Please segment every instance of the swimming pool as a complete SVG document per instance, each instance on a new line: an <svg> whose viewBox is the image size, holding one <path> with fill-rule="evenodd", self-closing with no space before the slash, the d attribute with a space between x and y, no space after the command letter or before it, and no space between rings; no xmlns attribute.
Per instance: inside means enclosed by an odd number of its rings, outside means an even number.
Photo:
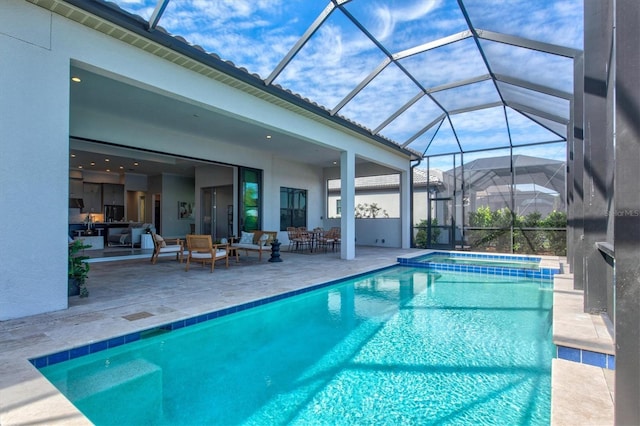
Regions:
<svg viewBox="0 0 640 426"><path fill-rule="evenodd" d="M551 282L431 270L398 266L278 301L198 323L185 327L167 326L141 333L136 341L57 364L53 355L44 368L41 360L31 360L54 385L96 424L395 424L399 423L440 424L549 424L550 412L550 370L554 349L551 339ZM98 342L89 347L101 348Z"/></svg>

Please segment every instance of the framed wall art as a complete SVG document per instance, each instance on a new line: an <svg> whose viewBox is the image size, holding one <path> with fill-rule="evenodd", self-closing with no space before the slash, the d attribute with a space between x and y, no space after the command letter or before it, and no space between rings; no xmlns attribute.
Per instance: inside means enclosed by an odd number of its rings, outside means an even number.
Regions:
<svg viewBox="0 0 640 426"><path fill-rule="evenodd" d="M193 219L193 203L189 202L178 201L178 218L181 219Z"/></svg>

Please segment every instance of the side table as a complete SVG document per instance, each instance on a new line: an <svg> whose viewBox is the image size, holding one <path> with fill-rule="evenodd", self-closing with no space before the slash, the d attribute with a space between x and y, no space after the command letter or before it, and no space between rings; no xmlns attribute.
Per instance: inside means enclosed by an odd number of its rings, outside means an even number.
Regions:
<svg viewBox="0 0 640 426"><path fill-rule="evenodd" d="M153 245L152 235L150 234L144 233L146 234L141 234L141 249L154 249L154 243Z"/></svg>
<svg viewBox="0 0 640 426"><path fill-rule="evenodd" d="M236 263L240 262L239 261L239 257L238 248L234 246L230 245L227 246L228 255L229 257L233 257L232 256L236 258Z"/></svg>

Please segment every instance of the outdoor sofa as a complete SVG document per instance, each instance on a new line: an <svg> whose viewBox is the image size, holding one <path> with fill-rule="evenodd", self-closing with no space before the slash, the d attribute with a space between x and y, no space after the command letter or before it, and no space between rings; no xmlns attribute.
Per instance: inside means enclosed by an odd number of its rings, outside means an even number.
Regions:
<svg viewBox="0 0 640 426"><path fill-rule="evenodd" d="M254 251L259 253L259 260L261 260L263 252L270 252L271 248L271 244L277 237L277 231L268 231L257 230L250 232L242 232L240 239L232 244L232 248L238 250L244 250L247 256L249 251Z"/></svg>

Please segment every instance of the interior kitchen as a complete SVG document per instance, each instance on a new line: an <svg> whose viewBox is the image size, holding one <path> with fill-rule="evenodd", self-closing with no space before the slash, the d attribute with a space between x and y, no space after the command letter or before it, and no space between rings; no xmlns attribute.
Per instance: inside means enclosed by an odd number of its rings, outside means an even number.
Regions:
<svg viewBox="0 0 640 426"><path fill-rule="evenodd" d="M83 238L84 244L92 246L86 250L124 249L154 249L150 231L155 232L169 238L183 237L190 233L201 232L224 236L231 235L232 207L234 202L233 189L234 167L195 162L173 157L78 141L73 141L70 153L69 190L69 240ZM202 207L196 200L203 200Z"/></svg>
<svg viewBox="0 0 640 426"><path fill-rule="evenodd" d="M90 249L99 250L109 246L152 248L152 241L144 241L142 234L151 229L157 230L148 204L148 179L146 175L125 174L76 169L69 172L69 237L72 239L81 237L86 245L91 245Z"/></svg>

